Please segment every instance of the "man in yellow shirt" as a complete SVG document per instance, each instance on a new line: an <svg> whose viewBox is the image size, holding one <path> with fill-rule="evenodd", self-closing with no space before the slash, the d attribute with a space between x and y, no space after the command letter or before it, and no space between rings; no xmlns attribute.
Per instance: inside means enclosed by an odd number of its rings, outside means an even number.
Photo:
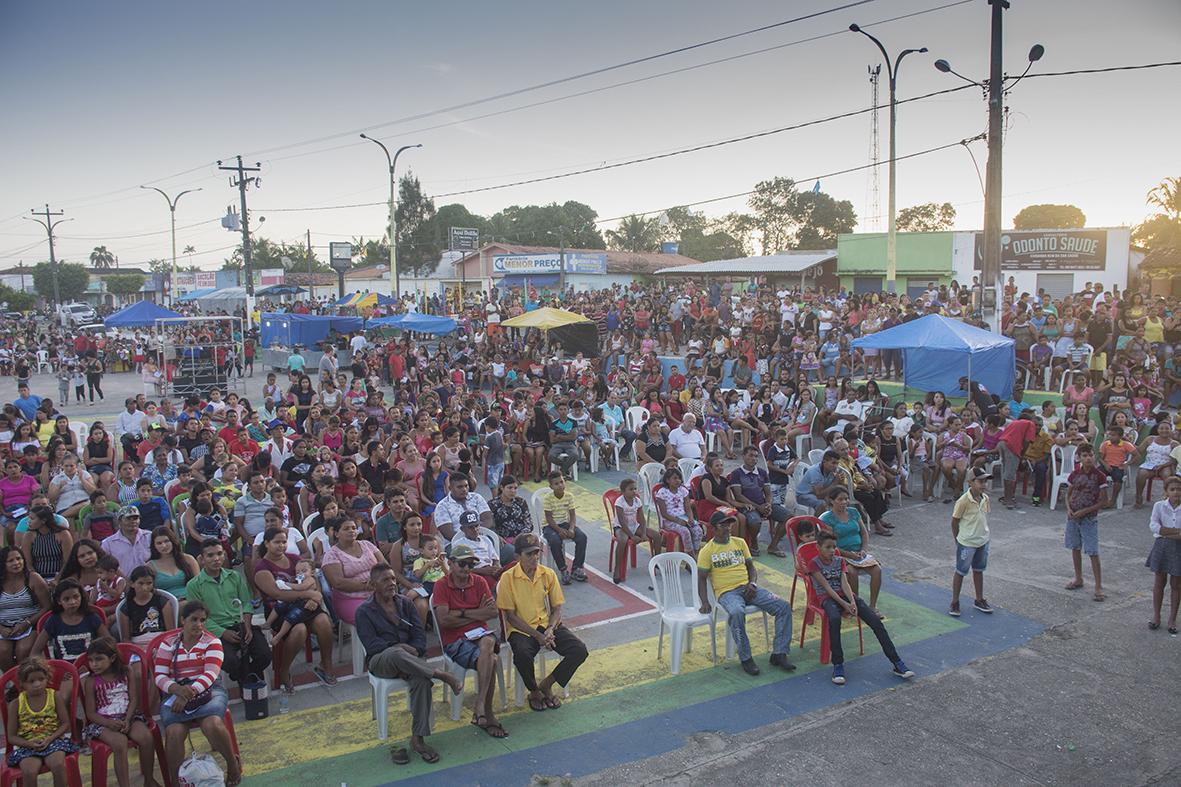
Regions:
<svg viewBox="0 0 1181 787"><path fill-rule="evenodd" d="M564 688L588 655L587 647L562 624L563 594L556 572L540 564L541 542L534 533L523 533L514 540L514 550L518 559L517 564L502 574L497 586L497 607L504 612L508 627L508 641L513 653L513 661L529 694L529 707L536 711L559 708L561 703L551 690L555 682ZM534 669L534 660L542 647L557 653L562 659L549 675L537 682Z"/></svg>
<svg viewBox="0 0 1181 787"><path fill-rule="evenodd" d="M731 538L731 531L738 521L738 515L734 508L721 507L712 514L710 523L714 531L713 539L703 544L698 554L698 582L702 613L709 614L711 610L706 587L707 580L711 580L717 602L728 614L728 627L735 642L743 670L753 676L761 672L754 660L746 631L746 608L749 604L775 617L775 632L770 663L787 671L797 669L787 658L792 632L791 607L787 602L769 591L758 587L756 569L747 544L743 539Z"/></svg>

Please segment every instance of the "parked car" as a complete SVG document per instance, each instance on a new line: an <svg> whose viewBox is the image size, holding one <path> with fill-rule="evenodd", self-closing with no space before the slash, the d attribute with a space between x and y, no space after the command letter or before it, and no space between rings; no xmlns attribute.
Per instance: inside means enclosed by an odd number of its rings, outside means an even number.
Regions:
<svg viewBox="0 0 1181 787"><path fill-rule="evenodd" d="M63 327L70 328L98 322L98 316L93 307L83 303L69 303L60 305L59 310L60 321Z"/></svg>

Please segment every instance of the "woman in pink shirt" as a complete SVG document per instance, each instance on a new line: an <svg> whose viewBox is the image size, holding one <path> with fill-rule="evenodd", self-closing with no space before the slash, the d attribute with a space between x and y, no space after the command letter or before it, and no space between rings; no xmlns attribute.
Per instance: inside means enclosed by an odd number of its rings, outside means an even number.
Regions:
<svg viewBox="0 0 1181 787"><path fill-rule="evenodd" d="M369 573L374 565L387 562L385 557L373 543L358 539L359 529L352 519L343 520L338 519L327 524L328 533L338 540L326 553L321 563L323 574L332 590L332 604L338 618L350 625L354 625L357 608L370 596Z"/></svg>

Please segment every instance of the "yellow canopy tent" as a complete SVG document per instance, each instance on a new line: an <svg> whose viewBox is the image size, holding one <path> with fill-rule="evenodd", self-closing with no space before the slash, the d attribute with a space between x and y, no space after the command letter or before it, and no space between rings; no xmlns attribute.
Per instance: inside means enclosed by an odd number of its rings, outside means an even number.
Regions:
<svg viewBox="0 0 1181 787"><path fill-rule="evenodd" d="M598 327L595 322L582 315L560 309L546 307L530 311L500 323L504 328L534 328L544 331L550 344L560 346L572 355L581 351L585 357L597 357L599 353Z"/></svg>

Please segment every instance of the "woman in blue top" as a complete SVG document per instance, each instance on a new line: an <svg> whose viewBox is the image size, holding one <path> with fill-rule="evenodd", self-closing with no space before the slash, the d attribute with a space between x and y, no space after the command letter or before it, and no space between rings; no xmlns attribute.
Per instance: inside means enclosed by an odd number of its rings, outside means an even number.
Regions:
<svg viewBox="0 0 1181 787"><path fill-rule="evenodd" d="M876 603L882 580L881 567L873 557L867 553L869 534L862 511L856 506L850 506L850 498L846 489L840 488L829 494L829 510L820 515L820 520L830 528L837 539L837 546L841 555L855 571L850 577L851 584L856 588L858 572L870 575L870 606L877 613Z"/></svg>

